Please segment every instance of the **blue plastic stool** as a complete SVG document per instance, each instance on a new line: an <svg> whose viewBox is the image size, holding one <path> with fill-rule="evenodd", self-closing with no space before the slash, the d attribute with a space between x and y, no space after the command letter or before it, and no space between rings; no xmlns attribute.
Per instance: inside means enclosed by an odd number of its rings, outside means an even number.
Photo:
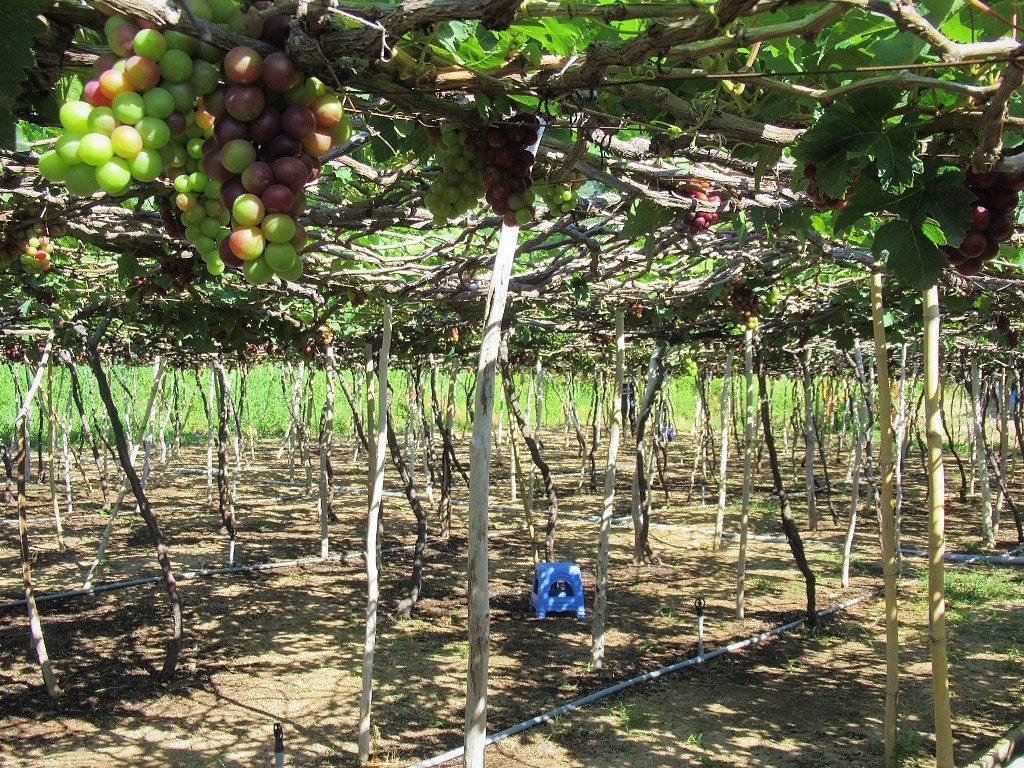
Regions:
<svg viewBox="0 0 1024 768"><path fill-rule="evenodd" d="M537 618L544 619L548 612L564 612L575 611L577 619L585 618L584 595L581 570L577 564L570 562L545 562L536 564L530 601L531 607L535 609Z"/></svg>

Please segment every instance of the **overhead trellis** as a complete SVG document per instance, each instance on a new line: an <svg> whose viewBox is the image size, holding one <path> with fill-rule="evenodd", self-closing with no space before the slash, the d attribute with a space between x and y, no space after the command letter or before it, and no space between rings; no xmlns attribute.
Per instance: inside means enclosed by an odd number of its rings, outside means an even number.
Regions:
<svg viewBox="0 0 1024 768"><path fill-rule="evenodd" d="M548 122L533 177L573 182L580 192L574 211L539 214L521 238L509 290L516 319L587 337L610 330L615 306L638 305L645 310L635 332L686 344L735 335L736 319L727 309L728 287L737 276L774 298L762 320L772 333L799 335L800 328L864 336L867 321L865 277L880 255L912 286L918 268L922 284L942 270L940 246L964 235L964 216L900 202L938 178L955 187L960 177L935 175L934 165L1015 168L1021 121L1019 52L1008 3L922 6L868 2L767 3L748 0L702 4L537 2L277 3L260 15L292 14L286 50L306 73L343 88L356 131L351 141L328 156L321 178L308 192L306 272L300 281L248 286L237 276L208 277L188 245L168 239L153 201L169 193L164 181L140 185L119 198L77 198L37 177L34 165L70 76L89 67L104 50L94 31L112 11L193 35L225 49L242 43L268 54L274 47L198 17L183 4L159 0L61 1L22 5L43 15L30 69L12 110L22 121L22 145L3 156L4 228L40 218L64 223L72 240L58 246L54 270L38 278L3 270L9 329L116 315L123 339L144 334L153 348L196 347L237 351L262 338L285 335L299 346L322 328L375 327L372 296L410 305L428 335L478 320L501 218L480 209L439 227L423 203L438 170L430 160L423 128L452 120L476 130L517 110L539 112ZM947 270L948 292L970 327L973 310L1019 317L1021 292L1014 247L1005 246L982 275L960 277ZM916 231L917 262L872 241L875 232L897 218ZM713 229L694 232L687 216L717 214ZM817 211L812 199L819 191L849 207ZM829 157L809 187L804 170L815 155ZM716 191L717 203L701 199L704 188ZM237 323L242 306L253 322Z"/></svg>

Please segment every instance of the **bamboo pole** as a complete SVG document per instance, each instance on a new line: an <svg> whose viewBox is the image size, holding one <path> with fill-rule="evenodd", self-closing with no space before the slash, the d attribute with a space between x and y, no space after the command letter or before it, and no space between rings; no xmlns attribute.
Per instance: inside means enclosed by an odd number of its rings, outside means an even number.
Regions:
<svg viewBox="0 0 1024 768"><path fill-rule="evenodd" d="M718 509L716 517L713 550L717 552L721 546L727 491L726 484L728 460L729 436L728 424L730 408L730 400L733 363L733 350L731 344L727 349L724 375L720 400L720 422L721 436Z"/></svg>
<svg viewBox="0 0 1024 768"><path fill-rule="evenodd" d="M47 382L46 387L48 438L49 446L48 469L48 482L55 525L58 547L59 551L64 552L66 548L64 537L60 508L56 485L56 416L53 406L53 390L52 359L47 362L46 373Z"/></svg>
<svg viewBox="0 0 1024 768"><path fill-rule="evenodd" d="M737 569L737 585L736 614L739 619L744 619L745 580L750 503L753 469L754 401L753 354L753 329L747 328L744 332L744 366L745 386L744 417L743 470L743 485L741 501L740 537Z"/></svg>
<svg viewBox="0 0 1024 768"><path fill-rule="evenodd" d="M812 390L812 381L810 369L811 357L811 351L808 347L802 362L802 367L804 402L805 469L806 497L808 507L809 529L816 532L818 525L815 490L814 459L816 440L814 418Z"/></svg>
<svg viewBox="0 0 1024 768"><path fill-rule="evenodd" d="M927 425L929 512L929 619L931 638L931 660L937 768L953 768L953 755L944 588L944 557L945 553L944 512L945 485L942 453L943 435L941 409L940 351L940 314L938 288L936 284L923 292L925 403Z"/></svg>
<svg viewBox="0 0 1024 768"><path fill-rule="evenodd" d="M368 389L367 395L368 413L368 431L372 425L375 406L378 411L375 438L371 452L366 554L367 576L367 614L362 675L362 692L360 700L360 716L358 728L358 758L361 765L369 760L371 748L371 713L374 659L379 595L379 548L378 531L384 482L384 465L387 448L387 373L392 331L392 309L386 302L383 308L383 321L382 338L378 362L378 381L375 395Z"/></svg>
<svg viewBox="0 0 1024 768"><path fill-rule="evenodd" d="M897 548L894 506L894 479L892 410L889 370L886 345L881 271L872 274L871 289L872 312L877 378L878 383L879 473L881 480L881 548L885 598L886 650L886 683L884 725L884 768L894 768L898 765L897 744L899 677L898 609L897 604ZM901 353L901 377L905 371L906 347L904 343Z"/></svg>
<svg viewBox="0 0 1024 768"><path fill-rule="evenodd" d="M599 542L592 637L592 663L595 670L602 670L605 644L604 631L607 614L609 539L610 526L614 508L616 465L622 426L621 393L624 377L625 351L624 312L621 308L616 310L616 347L615 388L613 392L612 415L609 438L608 456L605 469L603 506L599 527Z"/></svg>

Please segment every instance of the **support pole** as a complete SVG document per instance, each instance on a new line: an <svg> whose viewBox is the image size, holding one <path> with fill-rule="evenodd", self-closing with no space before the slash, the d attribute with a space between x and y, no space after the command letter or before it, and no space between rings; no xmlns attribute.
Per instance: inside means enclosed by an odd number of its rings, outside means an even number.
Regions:
<svg viewBox="0 0 1024 768"><path fill-rule="evenodd" d="M754 400L753 353L753 329L747 328L744 332L744 362L745 384L744 420L743 469L743 485L741 501L740 538L737 568L737 589L736 616L740 619L744 619L745 581L751 488L753 477Z"/></svg>
<svg viewBox="0 0 1024 768"><path fill-rule="evenodd" d="M367 614L362 676L363 687L360 702L360 715L358 731L358 758L361 765L369 760L371 748L371 713L374 659L379 595L379 551L378 530L384 482L384 464L387 446L387 373L392 331L392 311L389 303L384 303L382 338L378 361L378 379L375 399L368 390L368 422L372 422L376 404L377 418L373 447L371 452L366 556L367 572Z"/></svg>
<svg viewBox="0 0 1024 768"><path fill-rule="evenodd" d="M931 637L931 661L937 768L953 768L953 754L944 591L944 563L945 547L944 524L944 500L945 490L942 452L943 436L941 409L940 343L940 316L938 288L936 284L923 292L925 405L927 426L929 531L929 622Z"/></svg>
<svg viewBox="0 0 1024 768"><path fill-rule="evenodd" d="M725 368L720 399L720 426L721 436L718 509L716 517L713 550L717 552L721 546L727 491L726 483L727 475L729 439L728 425L729 421L731 385L733 364L733 350L731 345L727 348Z"/></svg>
<svg viewBox="0 0 1024 768"><path fill-rule="evenodd" d="M879 475L881 479L881 545L885 600L886 648L886 684L884 726L884 768L897 768L897 738L899 681L899 663L896 537L894 509L894 479L892 406L884 321L884 313L881 272L873 272L871 284L872 314L878 391L879 463ZM902 346L901 358L905 369L906 344Z"/></svg>
<svg viewBox="0 0 1024 768"><path fill-rule="evenodd" d="M609 531L614 508L616 465L622 425L621 394L624 378L625 350L624 312L621 308L616 310L616 326L615 387L613 392L612 415L609 438L608 456L605 469L603 506L599 527L599 542L592 637L592 660L594 670L603 669L605 639L604 630L607 614L608 569L609 551Z"/></svg>

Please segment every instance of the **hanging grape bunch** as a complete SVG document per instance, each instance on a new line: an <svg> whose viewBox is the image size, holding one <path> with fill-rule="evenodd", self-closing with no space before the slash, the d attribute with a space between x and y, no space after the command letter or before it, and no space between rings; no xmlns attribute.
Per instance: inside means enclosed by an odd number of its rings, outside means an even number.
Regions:
<svg viewBox="0 0 1024 768"><path fill-rule="evenodd" d="M439 128L431 126L427 128L427 134L431 141L440 164L440 171L434 179L430 190L424 198L424 203L434 218L434 223L440 226L472 209L484 193L482 174L478 156L472 148L474 142L468 130L451 123L445 123Z"/></svg>
<svg viewBox="0 0 1024 768"><path fill-rule="evenodd" d="M65 131L53 149L39 158L40 173L50 181L64 183L72 194L90 195L100 190L112 195L125 194L133 182L151 182L163 175L175 188L170 203L161 200L159 212L170 237L186 239L205 260L209 273L221 274L227 266L239 268L250 282L263 284L276 274L289 281L302 274L301 252L307 237L297 218L306 210L305 186L318 178L321 157L351 136L340 97L314 78L306 79L284 52L274 52L265 58L243 46L227 52L176 31L141 27L122 16L112 16L104 27L113 56L99 58L94 78L84 85L83 100L64 103L59 116ZM263 19L258 12L272 7L268 0L261 0L243 13L236 0L214 0L189 6L196 16L281 46L287 41L290 17L280 14Z"/></svg>
<svg viewBox="0 0 1024 768"><path fill-rule="evenodd" d="M66 230L62 225L50 225L40 220L32 224L18 225L9 228L0 235L0 264L17 260L28 274L37 274L50 271L52 264L50 257L54 249L54 239L63 236Z"/></svg>
<svg viewBox="0 0 1024 768"><path fill-rule="evenodd" d="M567 183L549 183L535 186L536 193L544 202L552 216L560 216L575 211L578 201L578 195L573 186Z"/></svg>
<svg viewBox="0 0 1024 768"><path fill-rule="evenodd" d="M693 180L689 180L683 188L684 195L694 200L705 203L717 204L721 203L721 195L712 189L709 183ZM719 220L719 213L700 210L686 212L686 217L689 231L694 234L707 230Z"/></svg>
<svg viewBox="0 0 1024 768"><path fill-rule="evenodd" d="M531 188L534 154L528 149L537 141L539 122L535 116L519 114L502 123L489 126L486 130L473 134L471 140L482 164L481 174L485 192L485 199L495 213L502 217L506 226L521 226L533 219L535 195Z"/></svg>
<svg viewBox="0 0 1024 768"><path fill-rule="evenodd" d="M733 306L739 314L747 329L753 330L757 328L760 311L760 299L750 288L745 285L740 277L736 277L733 282L730 297Z"/></svg>
<svg viewBox="0 0 1024 768"><path fill-rule="evenodd" d="M808 186L806 190L806 195L811 201L815 209L820 211L846 208L848 204L848 200L844 198L834 198L822 192L815 183L816 173L816 166L813 164L809 164L804 167L804 175L808 182ZM854 176L854 182L858 178Z"/></svg>
<svg viewBox="0 0 1024 768"><path fill-rule="evenodd" d="M959 247L944 246L943 250L956 270L962 275L969 276L978 274L986 263L995 257L999 250L999 245L1010 240L1014 232L1015 224L1013 215L1018 205L1019 193L1024 187L1024 174L1001 172L977 172L969 171L966 178L966 185L978 198L970 209L970 227Z"/></svg>

